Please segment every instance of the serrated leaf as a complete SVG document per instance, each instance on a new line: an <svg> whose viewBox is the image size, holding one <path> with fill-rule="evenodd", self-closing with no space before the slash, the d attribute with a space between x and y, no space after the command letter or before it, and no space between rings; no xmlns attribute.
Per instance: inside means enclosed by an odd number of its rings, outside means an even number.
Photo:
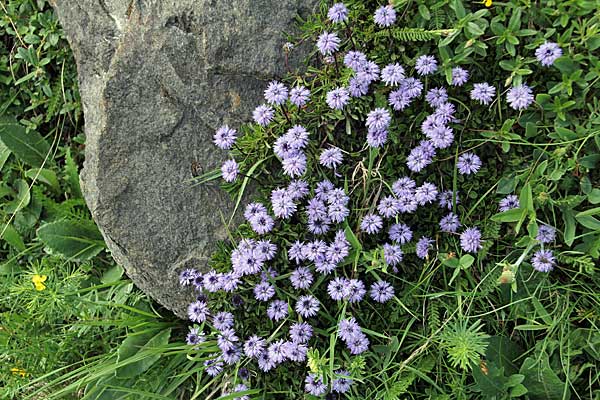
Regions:
<svg viewBox="0 0 600 400"><path fill-rule="evenodd" d="M95 224L91 221L80 221L62 220L43 225L37 231L37 236L53 253L57 253L70 259L79 260L86 260L92 258L105 248L105 244L102 236Z"/></svg>
<svg viewBox="0 0 600 400"><path fill-rule="evenodd" d="M10 149L12 153L25 163L33 167L40 167L43 163L50 150L50 147L43 137L38 132L31 130L29 132L14 119L4 117L0 119L0 138L6 147Z"/></svg>

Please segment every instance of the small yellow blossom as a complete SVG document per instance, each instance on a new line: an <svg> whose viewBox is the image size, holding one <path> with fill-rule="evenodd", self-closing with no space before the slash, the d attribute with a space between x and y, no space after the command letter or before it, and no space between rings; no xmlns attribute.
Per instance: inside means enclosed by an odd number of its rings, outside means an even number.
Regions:
<svg viewBox="0 0 600 400"><path fill-rule="evenodd" d="M484 0L480 2L482 3L487 7L491 7L492 5L492 0Z"/></svg>
<svg viewBox="0 0 600 400"><path fill-rule="evenodd" d="M36 274L32 276L32 281L35 286L35 289L39 291L46 289L46 287L43 282L47 281L47 276L45 275L40 275Z"/></svg>
<svg viewBox="0 0 600 400"><path fill-rule="evenodd" d="M21 377L25 377L27 373L26 372L24 369L15 367L13 368L11 368L11 370L12 374L16 375L20 375Z"/></svg>

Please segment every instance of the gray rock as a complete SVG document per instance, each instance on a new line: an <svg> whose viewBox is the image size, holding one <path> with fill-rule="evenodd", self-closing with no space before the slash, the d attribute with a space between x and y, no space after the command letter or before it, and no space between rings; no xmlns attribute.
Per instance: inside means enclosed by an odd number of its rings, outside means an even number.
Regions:
<svg viewBox="0 0 600 400"><path fill-rule="evenodd" d="M284 73L283 33L293 29L295 16L309 13L319 1L311 0L54 0L54 6L65 29L77 62L81 95L86 123L86 159L81 177L84 194L91 211L116 261L123 266L136 285L181 317L193 295L180 289L177 282L178 273L185 267L204 268L217 240L225 238L226 226L223 222L232 214L232 201L216 186L194 186L190 184L192 163L197 161L205 172L219 166L227 155L211 144L212 134L223 122L235 126L250 119L253 108L260 103L267 81Z"/></svg>

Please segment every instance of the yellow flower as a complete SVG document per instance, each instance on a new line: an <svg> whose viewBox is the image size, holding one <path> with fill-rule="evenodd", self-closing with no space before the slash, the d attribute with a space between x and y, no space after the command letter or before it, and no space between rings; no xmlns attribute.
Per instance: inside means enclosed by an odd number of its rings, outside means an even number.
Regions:
<svg viewBox="0 0 600 400"><path fill-rule="evenodd" d="M13 367L15 368L11 368L11 372L15 375L20 375L21 377L25 377L27 373L26 372L24 369Z"/></svg>
<svg viewBox="0 0 600 400"><path fill-rule="evenodd" d="M492 0L482 0L481 3L482 3L487 7L491 7L492 5Z"/></svg>
<svg viewBox="0 0 600 400"><path fill-rule="evenodd" d="M35 290L41 291L45 289L46 287L43 282L44 282L48 279L46 275L40 275L36 274L32 276L32 281L35 286Z"/></svg>

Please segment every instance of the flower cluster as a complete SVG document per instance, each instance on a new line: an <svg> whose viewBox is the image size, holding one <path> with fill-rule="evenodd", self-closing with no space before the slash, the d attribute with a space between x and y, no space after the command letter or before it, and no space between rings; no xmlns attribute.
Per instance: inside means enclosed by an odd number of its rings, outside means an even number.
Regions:
<svg viewBox="0 0 600 400"><path fill-rule="evenodd" d="M486 244L483 231L474 225L476 220L460 212L458 184L468 185L486 165L477 153L482 149L464 142L458 133L465 128L466 105L452 100L466 92L474 106L501 102L496 87L486 82L469 83L472 73L460 65L453 67L446 87L435 54L419 55L409 66L394 62L381 66L357 49L342 51L343 41L334 29L349 22L349 9L342 3L335 3L326 14L331 29L320 34L315 43L321 57L335 63L337 73L324 90L299 79L291 88L279 81L270 82L264 93L265 104L260 105L253 111L254 129L263 131L277 162L273 187L261 187L263 200L246 204L243 215L249 228L230 251L227 267L203 272L185 269L180 276L181 285L195 287L200 297L188 307L189 320L196 323L187 336L188 344L197 346L208 338L201 329L209 326L220 352L205 363L207 373L214 376L244 357L265 374L283 365L306 363L310 349L330 340L325 328L315 329L316 321L327 315L337 319L335 334L351 357L367 352L373 340L360 325L360 307L366 303L380 307L393 307L398 281L397 276L405 263L426 267L443 250L477 254ZM333 135L322 134L321 125L302 119L319 106L330 113L346 115L357 101L367 101L371 94L382 100L364 114L364 120L353 132L353 139L365 144L361 150L347 148ZM366 168L356 158L380 155L381 163L388 152L402 162L394 164L398 174L386 180L373 195L362 193L360 201L347 182L355 178L343 174ZM247 330L231 311L219 311L220 304L210 302L210 295L239 293L252 293L246 299L265 320L264 331L243 335ZM351 389L353 380L343 361L336 361L340 367L329 380L313 371L306 375L304 389L312 395L321 396L329 392L343 393ZM505 104L517 111L526 110L533 102L533 90L524 83L507 90ZM237 131L224 125L214 134L214 144L236 155ZM382 30L396 22L396 11L391 4L375 10L372 21ZM532 257L533 268L547 273L556 265L551 250L543 248ZM535 54L543 66L551 65L561 54L560 47L546 42ZM241 175L235 158L226 161L221 168L223 180L233 182ZM536 240L543 245L555 241L555 229L543 224L539 229ZM370 251L381 273L374 274L359 264L360 255ZM499 202L499 211L506 212L520 207L518 197L510 194ZM409 115L415 131L401 131L398 124ZM435 176L439 165L449 165L452 172L447 176ZM435 215L432 227L423 215ZM421 112L418 118L410 111L414 108ZM411 226L408 220L420 222Z"/></svg>

